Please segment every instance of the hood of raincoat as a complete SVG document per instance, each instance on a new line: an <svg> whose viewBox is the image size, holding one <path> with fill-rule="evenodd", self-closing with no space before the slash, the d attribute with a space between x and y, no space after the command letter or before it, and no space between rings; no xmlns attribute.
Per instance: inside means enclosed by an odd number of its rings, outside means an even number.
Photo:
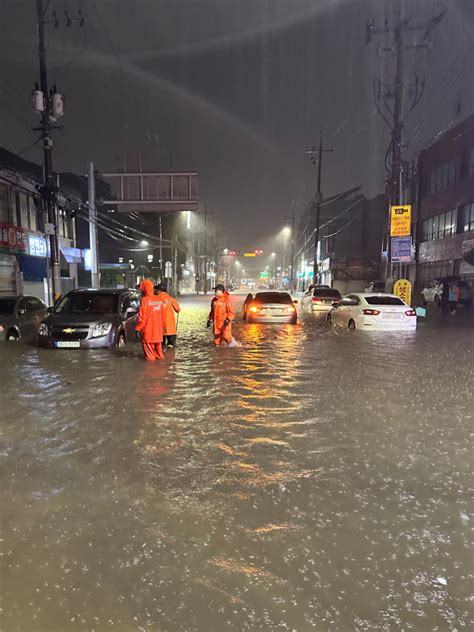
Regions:
<svg viewBox="0 0 474 632"><path fill-rule="evenodd" d="M148 279L145 279L141 281L140 285L140 289L142 293L146 296L148 296L153 295L154 291L154 285L152 281Z"/></svg>

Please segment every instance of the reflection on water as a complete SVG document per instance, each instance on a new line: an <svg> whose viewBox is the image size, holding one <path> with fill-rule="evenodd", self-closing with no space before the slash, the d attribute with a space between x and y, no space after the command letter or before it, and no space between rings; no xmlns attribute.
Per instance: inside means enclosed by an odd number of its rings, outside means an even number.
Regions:
<svg viewBox="0 0 474 632"><path fill-rule="evenodd" d="M2 346L2 410L5 470L2 504L4 548L3 592L5 599L3 628L9 631L138 630L221 632L229 630L466 630L470 622L472 567L469 551L472 507L469 494L471 459L468 438L472 422L472 336L426 329L406 335L335 331L305 318L298 326L236 325L234 333L243 346L238 349L215 349L205 325L207 304L188 302L180 320L179 345L162 363L146 364L136 348L118 352L52 352L16 345Z"/></svg>

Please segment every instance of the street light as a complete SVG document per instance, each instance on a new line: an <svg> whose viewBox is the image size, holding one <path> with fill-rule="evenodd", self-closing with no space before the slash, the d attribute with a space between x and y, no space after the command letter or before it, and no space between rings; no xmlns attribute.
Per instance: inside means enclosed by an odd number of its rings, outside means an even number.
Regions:
<svg viewBox="0 0 474 632"><path fill-rule="evenodd" d="M140 247L145 248L149 246L149 242L147 240L143 240L141 241L140 242Z"/></svg>

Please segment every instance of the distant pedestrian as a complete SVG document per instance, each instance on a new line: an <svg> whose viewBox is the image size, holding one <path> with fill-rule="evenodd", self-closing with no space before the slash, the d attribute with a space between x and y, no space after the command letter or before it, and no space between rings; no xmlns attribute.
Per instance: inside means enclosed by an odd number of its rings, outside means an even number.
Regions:
<svg viewBox="0 0 474 632"><path fill-rule="evenodd" d="M453 317L456 313L457 307L459 299L459 288L456 283L454 286L450 287L449 292L449 302L450 312Z"/></svg>
<svg viewBox="0 0 474 632"><path fill-rule="evenodd" d="M152 280L144 279L139 286L143 296L140 307L136 329L140 336L144 353L145 359L151 361L164 358L162 347L165 324L165 303L158 296L154 296L154 289Z"/></svg>
<svg viewBox="0 0 474 632"><path fill-rule="evenodd" d="M177 329L176 314L180 314L180 305L174 298L167 293L164 285L160 283L154 287L155 293L165 304L165 325L163 343L163 347L176 347Z"/></svg>
<svg viewBox="0 0 474 632"><path fill-rule="evenodd" d="M211 309L208 317L207 328L213 325L214 343L216 346L220 346L224 340L229 345L233 342L232 329L232 322L235 317L235 309L230 299L230 295L222 284L218 284L215 288L215 296L212 300L211 305Z"/></svg>
<svg viewBox="0 0 474 632"><path fill-rule="evenodd" d="M449 296L450 290L449 285L447 281L443 281L442 285L441 300L441 309L442 313L444 316L448 315L449 307Z"/></svg>

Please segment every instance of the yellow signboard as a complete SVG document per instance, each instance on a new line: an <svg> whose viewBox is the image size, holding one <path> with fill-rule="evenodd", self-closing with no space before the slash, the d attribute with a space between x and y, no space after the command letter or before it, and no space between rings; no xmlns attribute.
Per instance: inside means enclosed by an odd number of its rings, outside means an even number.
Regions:
<svg viewBox="0 0 474 632"><path fill-rule="evenodd" d="M244 257L256 257L256 253L254 252L245 252L244 255Z"/></svg>
<svg viewBox="0 0 474 632"><path fill-rule="evenodd" d="M393 237L411 236L411 205L401 205L399 206L391 206L390 236Z"/></svg>
<svg viewBox="0 0 474 632"><path fill-rule="evenodd" d="M400 279L395 282L393 292L397 296L407 304L411 306L411 294L412 286L409 280L405 279Z"/></svg>

